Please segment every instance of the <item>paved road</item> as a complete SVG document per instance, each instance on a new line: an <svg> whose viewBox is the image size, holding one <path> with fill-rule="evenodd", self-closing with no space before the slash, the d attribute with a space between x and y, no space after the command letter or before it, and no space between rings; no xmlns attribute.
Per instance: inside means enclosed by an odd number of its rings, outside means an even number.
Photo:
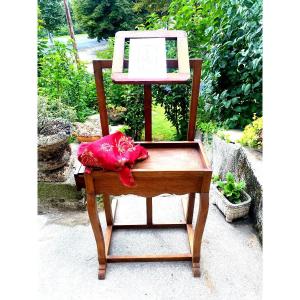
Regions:
<svg viewBox="0 0 300 300"><path fill-rule="evenodd" d="M93 48L100 46L101 47L106 46L107 42L106 40L101 40L99 43L95 37L95 39L91 39L86 36L88 35L77 35L75 37L77 45L79 51L82 51L86 49ZM63 37L58 37L54 39L61 42L67 42L69 39L69 37L65 37L65 36Z"/></svg>

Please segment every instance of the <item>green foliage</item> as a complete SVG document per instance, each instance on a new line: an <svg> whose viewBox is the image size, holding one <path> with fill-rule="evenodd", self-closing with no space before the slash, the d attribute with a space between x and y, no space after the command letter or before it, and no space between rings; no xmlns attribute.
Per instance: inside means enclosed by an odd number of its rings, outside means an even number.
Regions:
<svg viewBox="0 0 300 300"><path fill-rule="evenodd" d="M174 127L172 126L171 122L166 119L165 115L164 108L158 105L152 105L152 137L154 141L171 141L176 139L176 131Z"/></svg>
<svg viewBox="0 0 300 300"><path fill-rule="evenodd" d="M66 106L74 108L76 112L76 119L79 121L84 121L88 115L94 114L97 108L95 83L92 75L87 72L85 65L79 62L76 66L74 55L74 51L70 43L67 45L55 41L54 46L49 49L40 60L41 70L38 80L39 95L47 97L51 102L60 101Z"/></svg>
<svg viewBox="0 0 300 300"><path fill-rule="evenodd" d="M150 1L146 0L136 0L133 5L133 11L136 12L140 13L149 14L155 13L161 16L165 14L167 11L171 0L154 0Z"/></svg>
<svg viewBox="0 0 300 300"><path fill-rule="evenodd" d="M65 16L65 14L63 6L63 2L59 0L38 0L38 4L41 14L41 19L43 20L44 28L48 30L48 31L52 33L60 27L66 23Z"/></svg>
<svg viewBox="0 0 300 300"><path fill-rule="evenodd" d="M144 127L144 119L143 96L143 87L138 85L118 85L113 83L111 79L111 71L105 71L103 75L104 82L106 94L107 105L114 107L122 106L126 108L126 112L124 112L124 123L128 126L125 131L126 134L132 137L136 140L140 140L142 135L142 131Z"/></svg>
<svg viewBox="0 0 300 300"><path fill-rule="evenodd" d="M163 85L155 86L153 93L155 103L160 105L164 108L166 117L176 129L176 140L185 140L187 136L187 132L189 115L189 105L191 94L191 84L179 85Z"/></svg>
<svg viewBox="0 0 300 300"><path fill-rule="evenodd" d="M262 110L262 0L172 0L167 14L161 17L154 12L149 16L145 25L139 28L156 29L163 28L185 30L188 35L190 57L200 57L204 59L202 78L202 98L200 102L201 120L205 122L212 120L225 125L230 128L240 128L250 123L253 112L261 116Z"/></svg>
<svg viewBox="0 0 300 300"><path fill-rule="evenodd" d="M62 102L60 98L56 99L52 99L50 100L47 98L39 95L38 100L38 119L48 119L46 118L55 119L63 119L72 122L76 121L77 117L76 112L74 108L63 103Z"/></svg>
<svg viewBox="0 0 300 300"><path fill-rule="evenodd" d="M219 26L213 29L213 34L210 40L208 49L209 53L207 57L210 63L210 70L204 79L204 100L206 104L206 109L213 119L224 122L229 128L239 128L243 127L251 122L251 118L254 112L261 116L262 108L262 27L261 23L262 13L262 5L261 0L257 1L251 0L239 0L237 1L224 1L221 6L224 14L221 16Z"/></svg>
<svg viewBox="0 0 300 300"><path fill-rule="evenodd" d="M203 122L199 120L197 120L197 127L202 133L209 134L213 134L218 132L220 128L216 122L214 121Z"/></svg>
<svg viewBox="0 0 300 300"><path fill-rule="evenodd" d="M230 135L225 133L223 130L221 130L217 132L217 136L223 140L227 143L230 143Z"/></svg>
<svg viewBox="0 0 300 300"><path fill-rule="evenodd" d="M47 38L45 38L45 32L43 24L43 20L41 18L41 13L39 7L38 9L38 39L37 48L38 66L38 75L40 75L41 67L41 66L40 62L47 48L48 48L47 43Z"/></svg>
<svg viewBox="0 0 300 300"><path fill-rule="evenodd" d="M257 118L254 115L254 121L250 124L246 126L243 132L241 139L237 141L242 145L247 146L256 149L262 149L263 145L263 117Z"/></svg>
<svg viewBox="0 0 300 300"><path fill-rule="evenodd" d="M231 172L227 172L226 177L225 175L226 180L222 181L218 175L213 176L212 180L216 185L217 187L231 203L236 204L243 202L242 191L244 191L246 187L246 184L244 180L239 181L236 181L234 176Z"/></svg>
<svg viewBox="0 0 300 300"><path fill-rule="evenodd" d="M118 30L134 30L136 25L142 21L138 14L135 14L132 9L132 0L74 0L73 3L75 18L81 28L86 32L87 32L90 38L96 38L99 40L103 38L107 38L113 36Z"/></svg>

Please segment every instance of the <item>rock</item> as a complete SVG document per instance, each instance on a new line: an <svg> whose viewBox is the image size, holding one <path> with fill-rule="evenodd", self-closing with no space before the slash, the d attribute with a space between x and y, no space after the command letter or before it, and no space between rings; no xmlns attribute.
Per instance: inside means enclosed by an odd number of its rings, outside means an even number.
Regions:
<svg viewBox="0 0 300 300"><path fill-rule="evenodd" d="M85 204L84 191L77 191L74 178L74 172L78 167L79 163L77 160L76 155L77 151L76 147L77 145L72 144L71 147L72 151L72 155L70 160L58 173L57 170L50 172L39 172L38 193L38 209L39 213L43 213L55 210L85 210Z"/></svg>
<svg viewBox="0 0 300 300"><path fill-rule="evenodd" d="M262 207L263 196L262 175L262 154L254 150L246 149L239 144L231 143L227 143L215 135L213 136L211 145L204 143L208 158L210 159L212 169L214 174L219 174L223 179L228 171L233 172L237 180L245 180L246 184L246 191L252 199L250 210L250 215L254 222L254 226L257 230L260 239L262 242L262 230L263 226Z"/></svg>
<svg viewBox="0 0 300 300"><path fill-rule="evenodd" d="M66 121L58 119L43 119L39 120L38 129L38 164L39 172L46 172L55 170L63 168L68 162L70 158L71 151L68 143L68 139L71 133L71 124Z"/></svg>
<svg viewBox="0 0 300 300"><path fill-rule="evenodd" d="M44 161L45 160L39 160L38 163L38 168L40 172L47 171L51 171L55 170L60 169L66 165L69 161L71 156L71 150L68 144L67 146L64 150L59 156L55 156L55 159L52 158Z"/></svg>
<svg viewBox="0 0 300 300"><path fill-rule="evenodd" d="M92 138L92 140L98 139L102 137L102 133L100 121L99 114L97 114L89 117L84 123L76 122L73 124L74 128L73 130L73 134L77 139L80 142L84 141L88 141L87 138Z"/></svg>
<svg viewBox="0 0 300 300"><path fill-rule="evenodd" d="M62 167L61 168L50 171L38 171L38 181L41 182L62 182L66 181L69 177L70 173L73 169L74 161L74 157L71 156L71 157L66 164Z"/></svg>

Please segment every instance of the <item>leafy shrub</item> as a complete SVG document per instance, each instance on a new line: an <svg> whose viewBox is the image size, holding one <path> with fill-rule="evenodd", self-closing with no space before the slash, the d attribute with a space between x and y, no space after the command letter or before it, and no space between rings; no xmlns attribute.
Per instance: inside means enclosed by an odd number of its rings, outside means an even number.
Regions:
<svg viewBox="0 0 300 300"><path fill-rule="evenodd" d="M76 121L77 117L75 109L63 103L62 102L60 98L52 100L50 100L45 97L40 96L38 99L38 119L45 119L50 118L57 119L63 119L72 122Z"/></svg>
<svg viewBox="0 0 300 300"><path fill-rule="evenodd" d="M227 143L230 143L230 135L225 133L225 131L221 130L217 132L217 136L223 140Z"/></svg>
<svg viewBox="0 0 300 300"><path fill-rule="evenodd" d="M154 87L153 95L155 103L160 105L164 108L166 117L176 129L176 140L186 140L187 136L187 132L189 116L189 105L191 94L191 83L183 85L181 84L175 85L158 85Z"/></svg>
<svg viewBox="0 0 300 300"><path fill-rule="evenodd" d="M204 58L202 82L202 98L200 102L201 116L201 121L213 120L224 124L230 128L240 128L250 123L253 113L261 115L262 109L262 0L172 0L167 15L161 17L154 13L150 15L144 27L148 29L156 29L163 28L185 30L188 36L190 57L199 57Z"/></svg>
<svg viewBox="0 0 300 300"><path fill-rule="evenodd" d="M243 134L240 140L237 141L244 146L248 146L252 148L258 149L262 149L263 145L263 117L257 118L254 115L254 121L250 124L246 126L243 132Z"/></svg>
<svg viewBox="0 0 300 300"><path fill-rule="evenodd" d="M203 121L197 120L197 128L203 133L208 134L212 134L217 133L220 127L218 125L215 121L201 122Z"/></svg>
<svg viewBox="0 0 300 300"><path fill-rule="evenodd" d="M241 192L245 190L246 184L244 180L239 181L236 181L234 176L231 172L227 172L226 176L226 180L222 181L219 175L215 175L212 180L216 185L217 187L231 203L236 204L243 202L243 198Z"/></svg>
<svg viewBox="0 0 300 300"><path fill-rule="evenodd" d="M80 63L76 64L73 50L70 43L68 45L55 41L53 47L48 48L39 62L41 67L40 75L38 79L39 95L47 97L49 101L60 101L66 106L74 108L76 112L76 119L79 121L84 121L88 115L95 113L97 108L96 91L94 79L92 75L88 73L84 64Z"/></svg>
<svg viewBox="0 0 300 300"><path fill-rule="evenodd" d="M204 100L206 104L206 109L214 120L221 121L231 128L240 128L250 123L253 112L261 116L262 108L262 27L261 23L262 13L262 5L261 0L257 1L251 0L239 0L237 1L224 1L221 5L223 13L221 17L219 26L214 28L212 36L209 43L207 59L210 61L209 71L204 79Z"/></svg>

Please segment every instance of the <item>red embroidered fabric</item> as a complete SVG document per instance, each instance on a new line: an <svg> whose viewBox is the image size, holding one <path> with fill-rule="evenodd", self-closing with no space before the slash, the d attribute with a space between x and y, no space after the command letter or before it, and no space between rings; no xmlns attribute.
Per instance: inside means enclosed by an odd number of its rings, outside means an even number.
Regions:
<svg viewBox="0 0 300 300"><path fill-rule="evenodd" d="M78 160L86 167L86 172L90 172L89 168L98 167L111 171L115 171L119 173L119 177L122 184L128 187L131 187L135 185L133 176L130 169L134 165L135 161L147 159L148 153L146 149L139 145L135 145L133 139L118 131L117 132L103 137L98 140L93 142L80 144L77 155L78 155Z"/></svg>

